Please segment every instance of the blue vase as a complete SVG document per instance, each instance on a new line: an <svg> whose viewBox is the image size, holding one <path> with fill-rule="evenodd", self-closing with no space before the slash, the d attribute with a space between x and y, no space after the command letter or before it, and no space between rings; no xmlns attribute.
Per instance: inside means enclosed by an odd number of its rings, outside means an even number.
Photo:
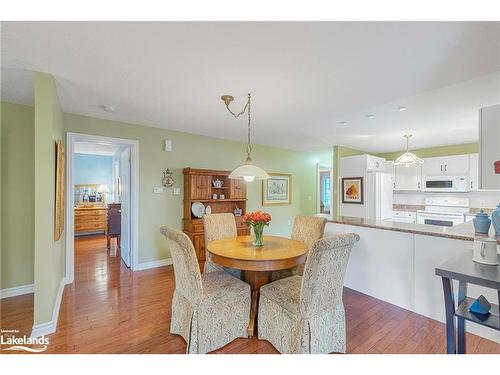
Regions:
<svg viewBox="0 0 500 375"><path fill-rule="evenodd" d="M500 236L500 204L498 204L496 210L493 211L491 215L493 226L495 230L497 236Z"/></svg>
<svg viewBox="0 0 500 375"><path fill-rule="evenodd" d="M489 218L488 214L484 213L484 209L481 209L479 213L476 214L474 219L473 220L474 227L476 233L488 234L491 223L491 221Z"/></svg>

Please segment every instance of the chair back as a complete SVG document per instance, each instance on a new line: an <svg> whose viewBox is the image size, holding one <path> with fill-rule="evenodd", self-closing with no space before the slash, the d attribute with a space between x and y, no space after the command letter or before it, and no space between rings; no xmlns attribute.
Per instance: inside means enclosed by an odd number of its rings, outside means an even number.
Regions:
<svg viewBox="0 0 500 375"><path fill-rule="evenodd" d="M359 241L359 235L352 233L346 233L323 238L315 242L309 251L304 270L301 290L300 303L301 314L305 317L311 317L342 302L342 297L344 278L347 265L351 250L355 242Z"/></svg>
<svg viewBox="0 0 500 375"><path fill-rule="evenodd" d="M291 236L292 239L305 243L309 248L319 239L323 237L325 228L326 220L325 218L301 215L297 215L294 220Z"/></svg>
<svg viewBox="0 0 500 375"><path fill-rule="evenodd" d="M215 240L233 237L237 236L237 231L235 218L232 213L214 213L216 214L205 215L203 218L204 230L205 248L208 243Z"/></svg>
<svg viewBox="0 0 500 375"><path fill-rule="evenodd" d="M165 226L160 229L162 234L166 237L167 243L171 254L174 270L176 289L179 293L193 303L196 303L202 294L202 286L201 275L194 247L191 241L187 235L181 231Z"/></svg>

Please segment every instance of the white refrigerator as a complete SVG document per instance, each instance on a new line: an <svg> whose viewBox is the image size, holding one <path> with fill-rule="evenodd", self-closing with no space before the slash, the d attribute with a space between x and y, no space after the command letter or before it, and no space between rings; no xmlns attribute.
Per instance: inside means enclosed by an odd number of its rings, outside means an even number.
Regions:
<svg viewBox="0 0 500 375"><path fill-rule="evenodd" d="M340 215L345 216L374 219L381 220L392 219L393 211L393 174L387 169L386 160L381 158L365 154L340 158L339 172L340 182L342 185L342 178L363 177L363 204L343 203L340 199ZM339 194L342 194L342 188L340 185Z"/></svg>
<svg viewBox="0 0 500 375"><path fill-rule="evenodd" d="M393 184L392 175L389 173L368 171L366 175L366 183L365 202L366 210L365 217L370 219L383 220L392 219L393 213Z"/></svg>

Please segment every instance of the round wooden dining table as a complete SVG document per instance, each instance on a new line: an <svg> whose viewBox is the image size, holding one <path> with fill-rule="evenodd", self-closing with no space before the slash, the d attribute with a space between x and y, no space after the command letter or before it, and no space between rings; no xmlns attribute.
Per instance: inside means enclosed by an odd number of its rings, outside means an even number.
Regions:
<svg viewBox="0 0 500 375"><path fill-rule="evenodd" d="M305 262L306 256L308 249L307 245L299 241L277 236L264 236L264 245L260 247L252 246L253 236L239 236L213 241L207 244L207 248L209 259L216 264L226 267L243 270L243 278L251 287L251 305L250 318L247 332L249 337L253 336L256 330L259 292L260 287L270 282L271 278L271 272L274 271L292 268Z"/></svg>

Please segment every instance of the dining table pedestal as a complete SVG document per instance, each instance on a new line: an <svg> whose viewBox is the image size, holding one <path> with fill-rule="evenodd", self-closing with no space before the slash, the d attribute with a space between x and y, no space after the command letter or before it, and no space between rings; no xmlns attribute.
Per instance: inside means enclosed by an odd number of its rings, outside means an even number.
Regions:
<svg viewBox="0 0 500 375"><path fill-rule="evenodd" d="M251 286L251 305L249 322L247 331L248 337L252 337L257 333L258 304L260 288L271 281L271 272L275 271L292 268L305 262L306 256L308 249L307 245L299 241L277 236L264 236L264 245L256 247L252 243L252 236L238 236L209 242L207 246L208 256L211 261L222 266L242 270L243 272L243 279Z"/></svg>

